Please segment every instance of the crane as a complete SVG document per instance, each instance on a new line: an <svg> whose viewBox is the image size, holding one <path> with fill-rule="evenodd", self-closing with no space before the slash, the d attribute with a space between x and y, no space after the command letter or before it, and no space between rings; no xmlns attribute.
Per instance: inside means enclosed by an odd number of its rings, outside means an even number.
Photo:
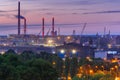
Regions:
<svg viewBox="0 0 120 80"><path fill-rule="evenodd" d="M86 27L87 23L84 23L84 25L82 29L80 37L81 36L82 36L83 33Z"/></svg>
<svg viewBox="0 0 120 80"><path fill-rule="evenodd" d="M87 24L88 23L84 23L84 25L81 32L80 37L80 43L82 40L82 36Z"/></svg>
<svg viewBox="0 0 120 80"><path fill-rule="evenodd" d="M39 37L41 33L41 30L38 34Z"/></svg>
<svg viewBox="0 0 120 80"><path fill-rule="evenodd" d="M50 27L48 31L46 34L47 37L50 31Z"/></svg>

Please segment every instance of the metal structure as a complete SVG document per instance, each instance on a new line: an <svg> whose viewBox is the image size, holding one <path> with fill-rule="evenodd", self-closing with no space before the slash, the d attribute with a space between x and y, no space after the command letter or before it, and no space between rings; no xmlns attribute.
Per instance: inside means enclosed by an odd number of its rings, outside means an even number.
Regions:
<svg viewBox="0 0 120 80"><path fill-rule="evenodd" d="M54 16L52 19L52 29L51 34L53 38L55 36L54 25Z"/></svg>
<svg viewBox="0 0 120 80"><path fill-rule="evenodd" d="M21 27L20 23L21 25L20 16L20 0L18 2L18 35L20 35L20 25Z"/></svg>
<svg viewBox="0 0 120 80"><path fill-rule="evenodd" d="M27 29L26 24L26 18L24 18L24 35L26 35L26 29L27 31L26 27Z"/></svg>
<svg viewBox="0 0 120 80"><path fill-rule="evenodd" d="M42 36L44 39L44 18L42 18Z"/></svg>

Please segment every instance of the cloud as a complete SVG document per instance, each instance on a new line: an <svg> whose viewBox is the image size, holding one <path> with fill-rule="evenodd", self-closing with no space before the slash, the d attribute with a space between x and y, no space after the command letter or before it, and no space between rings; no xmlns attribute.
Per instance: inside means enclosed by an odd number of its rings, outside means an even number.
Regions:
<svg viewBox="0 0 120 80"><path fill-rule="evenodd" d="M94 12L88 12L82 14L103 14L116 13L120 13L120 10L115 10L111 11L106 11Z"/></svg>
<svg viewBox="0 0 120 80"><path fill-rule="evenodd" d="M4 14L0 14L0 16L6 16Z"/></svg>
<svg viewBox="0 0 120 80"><path fill-rule="evenodd" d="M9 11L4 10L0 10L0 13L12 12L14 12L18 10L7 10Z"/></svg>
<svg viewBox="0 0 120 80"><path fill-rule="evenodd" d="M9 6L7 5L0 5L1 6Z"/></svg>
<svg viewBox="0 0 120 80"><path fill-rule="evenodd" d="M64 6L68 5L66 6L70 5L68 6L72 6L76 5L74 6L79 5L91 5L100 4L113 3L119 3L120 1L120 0L45 0L44 3L50 5L54 5L52 6L56 5L54 6L58 5L56 6L62 6L60 5ZM39 1L40 0L38 0L38 1Z"/></svg>
<svg viewBox="0 0 120 80"><path fill-rule="evenodd" d="M6 12L8 11L0 10L0 13L5 12Z"/></svg>

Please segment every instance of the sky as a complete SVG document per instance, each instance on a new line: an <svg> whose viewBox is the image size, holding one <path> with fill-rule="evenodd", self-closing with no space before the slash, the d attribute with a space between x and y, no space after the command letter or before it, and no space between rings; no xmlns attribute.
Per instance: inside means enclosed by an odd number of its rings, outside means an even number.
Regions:
<svg viewBox="0 0 120 80"><path fill-rule="evenodd" d="M28 27L27 33L30 34L39 34L37 33L41 32L41 21L44 16L45 20L45 24L46 26L45 30L47 34L48 29L51 28L51 24L52 18L53 16L55 19L55 30L59 30L57 29L60 28L60 34L72 34L73 30L76 30L76 34L80 34L84 25L84 23L87 23L86 27L83 34L94 34L98 33L100 34L104 34L104 27L106 27L106 35L109 31L110 29L112 35L113 34L120 34L120 0L21 0L21 15L27 18L27 29ZM18 0L0 0L0 35L7 34L17 34L17 18L15 17L17 14L17 10ZM21 26L21 31L23 30L23 26ZM22 23L23 25L23 21L21 19Z"/></svg>

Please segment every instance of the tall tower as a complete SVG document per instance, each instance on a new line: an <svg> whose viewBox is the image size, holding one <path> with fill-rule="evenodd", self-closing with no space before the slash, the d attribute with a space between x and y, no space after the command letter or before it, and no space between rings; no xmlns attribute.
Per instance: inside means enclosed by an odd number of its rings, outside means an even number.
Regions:
<svg viewBox="0 0 120 80"><path fill-rule="evenodd" d="M42 18L42 36L44 39L44 18Z"/></svg>
<svg viewBox="0 0 120 80"><path fill-rule="evenodd" d="M53 37L55 36L54 27L54 16L52 19L52 32L51 33Z"/></svg>
<svg viewBox="0 0 120 80"><path fill-rule="evenodd" d="M104 27L104 38L106 35L106 27Z"/></svg>
<svg viewBox="0 0 120 80"><path fill-rule="evenodd" d="M26 18L24 18L24 35L26 35Z"/></svg>
<svg viewBox="0 0 120 80"><path fill-rule="evenodd" d="M20 35L20 23L21 25L20 18L20 0L18 2L18 35Z"/></svg>

